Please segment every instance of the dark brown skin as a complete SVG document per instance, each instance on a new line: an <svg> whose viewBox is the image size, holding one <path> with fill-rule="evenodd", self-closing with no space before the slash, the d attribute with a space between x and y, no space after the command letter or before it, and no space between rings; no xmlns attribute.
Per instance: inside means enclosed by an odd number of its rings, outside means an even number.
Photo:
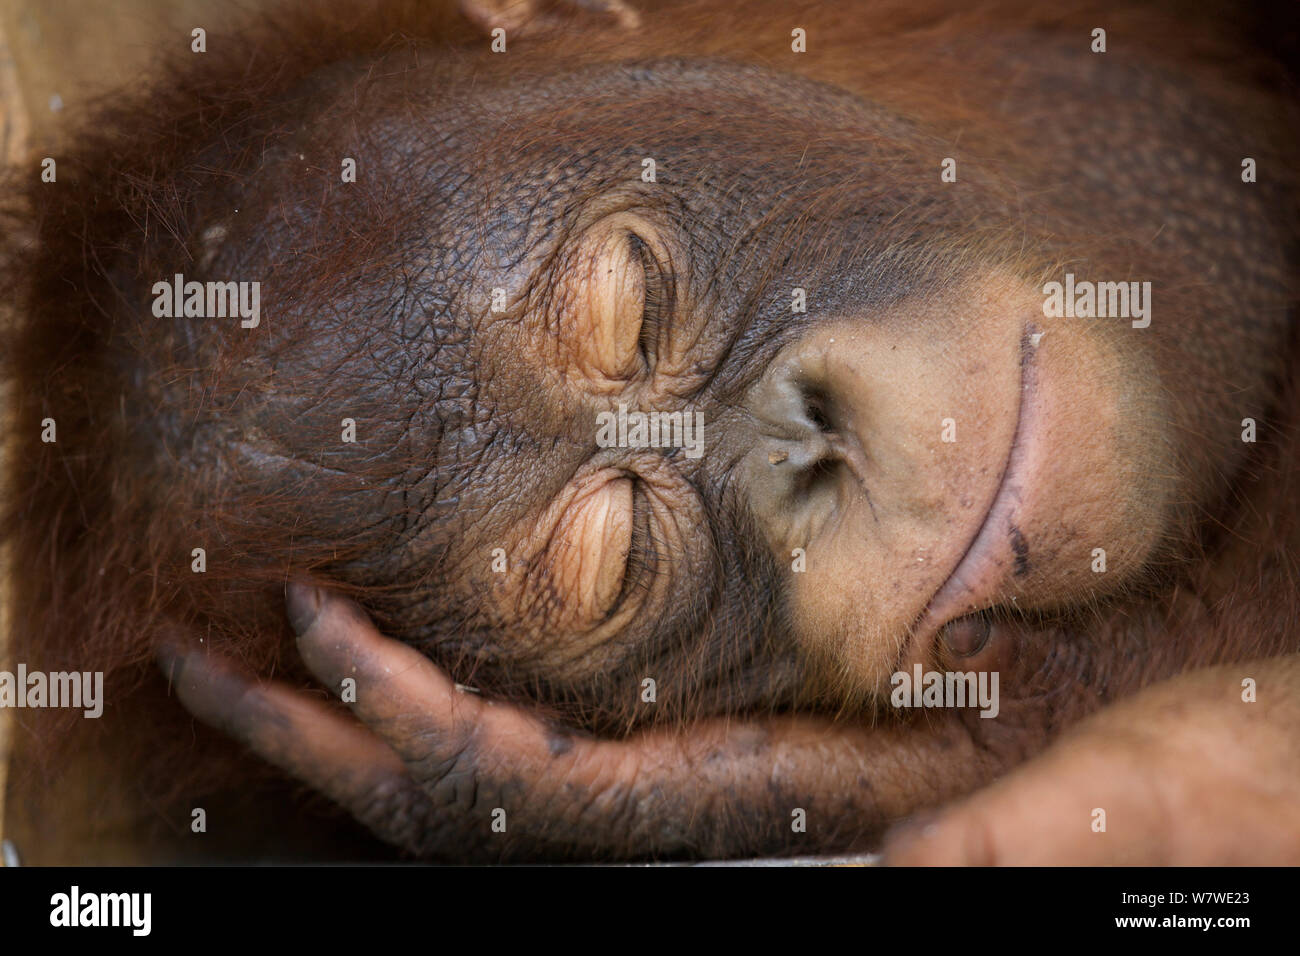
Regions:
<svg viewBox="0 0 1300 956"><path fill-rule="evenodd" d="M793 17L779 4L528 9L470 3L426 24L390 11L346 44L309 17L273 46L182 73L127 132L85 136L81 179L33 197L46 212L22 281L30 315L13 344L21 421L59 420L59 443L21 448L9 534L32 573L19 593L19 651L49 667L101 668L143 689L113 717L111 734L138 741L157 720L192 728L175 703L342 807L387 843L420 857L461 860L714 857L875 849L891 825L936 809L884 843L891 862L1300 862L1300 632L1296 466L1295 201L1277 185L1295 125L1277 74L1228 24L1160 15L828 3ZM191 278L261 280L263 325L151 316L149 286L178 271ZM1152 323L1044 316L1042 285L1069 272L1079 280L1151 282ZM1000 713L890 707L891 674L912 669L998 672ZM595 415L618 408L702 413L705 453L597 447ZM244 56L293 65L261 89L245 90ZM180 820L213 786L199 773L175 785ZM202 734L185 759L217 773L220 746ZM481 30L506 23L510 52L493 55ZM375 52L397 22L422 43ZM1108 29L1110 52L1090 53L1092 27ZM357 182L339 183L340 158L357 159ZM1258 160L1259 183L1241 182L1242 157ZM792 28L807 30L808 53L790 52ZM341 419L357 421L358 443L339 441ZM207 571L191 572L191 548L207 549ZM807 290L808 312L791 312L792 289ZM1242 441L1243 418L1257 420L1260 441ZM940 181L944 158L957 159L957 182Z"/></svg>

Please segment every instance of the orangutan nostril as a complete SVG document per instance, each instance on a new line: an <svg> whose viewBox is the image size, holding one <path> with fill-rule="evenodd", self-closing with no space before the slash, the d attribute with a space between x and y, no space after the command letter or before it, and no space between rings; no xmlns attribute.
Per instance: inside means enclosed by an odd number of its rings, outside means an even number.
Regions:
<svg viewBox="0 0 1300 956"><path fill-rule="evenodd" d="M835 427L829 409L829 401L827 396L819 390L807 390L804 401L804 412L807 419L816 430L823 433L834 431Z"/></svg>
<svg viewBox="0 0 1300 956"><path fill-rule="evenodd" d="M942 630L941 637L946 647L954 654L961 657L967 657L975 655L985 647L990 637L992 623L990 617L985 613L977 613L953 620L947 623Z"/></svg>

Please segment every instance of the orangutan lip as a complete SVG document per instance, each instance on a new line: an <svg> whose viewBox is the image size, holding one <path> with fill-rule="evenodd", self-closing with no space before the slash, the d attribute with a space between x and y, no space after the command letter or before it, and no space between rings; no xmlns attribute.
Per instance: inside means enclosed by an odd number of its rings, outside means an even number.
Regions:
<svg viewBox="0 0 1300 956"><path fill-rule="evenodd" d="M990 598L1005 576L996 559L999 545L1007 544L1014 555L1012 574L1020 577L1028 571L1027 544L1014 519L1022 497L1027 447L1035 426L1032 401L1034 386L1033 338L1037 330L1031 325L1026 327L1020 343L1020 398L1015 429L997 491L981 525L953 570L936 592L920 617L914 633L922 638L936 631L952 618L977 609Z"/></svg>

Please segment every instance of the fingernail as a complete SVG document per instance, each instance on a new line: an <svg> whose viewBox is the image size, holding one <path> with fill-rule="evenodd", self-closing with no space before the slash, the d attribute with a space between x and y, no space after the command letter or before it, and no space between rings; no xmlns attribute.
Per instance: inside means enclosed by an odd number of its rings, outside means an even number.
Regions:
<svg viewBox="0 0 1300 956"><path fill-rule="evenodd" d="M169 642L164 642L155 646L153 651L156 662L169 681L173 683L178 680L184 666L186 655L182 649Z"/></svg>
<svg viewBox="0 0 1300 956"><path fill-rule="evenodd" d="M920 841L932 837L937 831L937 822L940 814L936 811L924 811L890 829L882 842L882 862L887 865L903 856Z"/></svg>
<svg viewBox="0 0 1300 956"><path fill-rule="evenodd" d="M292 581L287 585L286 594L287 612L291 626L300 637L307 632L318 617L324 599L320 589L300 581Z"/></svg>
<svg viewBox="0 0 1300 956"><path fill-rule="evenodd" d="M256 703L243 696L249 687L249 680L226 664L211 658L203 652L188 652L178 648L172 648L173 668L169 673L173 693L191 714L207 724L223 729L227 727L231 718L231 704L237 700L245 713Z"/></svg>

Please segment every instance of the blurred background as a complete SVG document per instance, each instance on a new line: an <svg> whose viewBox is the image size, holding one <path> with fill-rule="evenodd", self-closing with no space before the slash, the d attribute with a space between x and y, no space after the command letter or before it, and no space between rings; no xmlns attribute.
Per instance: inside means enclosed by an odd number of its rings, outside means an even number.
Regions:
<svg viewBox="0 0 1300 956"><path fill-rule="evenodd" d="M0 0L0 158L11 165L39 150L41 156L57 146L60 135L95 98L149 76L149 67L164 47L188 48L192 29L203 26L210 39L271 4L272 0L76 0Z"/></svg>

